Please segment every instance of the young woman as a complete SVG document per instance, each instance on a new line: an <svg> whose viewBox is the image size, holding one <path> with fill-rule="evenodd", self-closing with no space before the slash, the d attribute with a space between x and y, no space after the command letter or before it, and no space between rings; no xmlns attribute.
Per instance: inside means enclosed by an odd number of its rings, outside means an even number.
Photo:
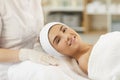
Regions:
<svg viewBox="0 0 120 80"><path fill-rule="evenodd" d="M51 22L53 23L49 23L41 30L40 35L40 42L44 50L48 53L58 58L62 56L68 56L72 58L75 58L78 62L80 67L83 71L85 73L89 76L88 77L94 80L118 80L120 79L119 74L120 76L120 69L118 68L120 63L120 48L119 50L120 44L120 36L119 38L120 32L113 32L106 34L102 35L95 45L92 45L83 41L80 36L74 30L70 28L66 25L62 23L56 22Z"/></svg>

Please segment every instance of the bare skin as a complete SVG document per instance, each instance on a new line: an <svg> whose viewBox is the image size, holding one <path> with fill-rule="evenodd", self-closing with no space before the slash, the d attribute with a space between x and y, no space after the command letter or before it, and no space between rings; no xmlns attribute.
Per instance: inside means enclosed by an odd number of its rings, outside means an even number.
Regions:
<svg viewBox="0 0 120 80"><path fill-rule="evenodd" d="M4 49L0 49L0 62L19 62L20 61L18 56L19 54L18 55L19 51L20 50L16 50Z"/></svg>
<svg viewBox="0 0 120 80"><path fill-rule="evenodd" d="M49 34L49 40L52 46L59 52L64 55L66 55L74 58L78 61L79 65L83 71L84 72L87 74L88 73L87 69L88 71L88 64L89 56L91 52L93 45L91 45L82 41L81 37L72 29L65 25L60 24L56 24L58 25L55 25L50 29Z"/></svg>

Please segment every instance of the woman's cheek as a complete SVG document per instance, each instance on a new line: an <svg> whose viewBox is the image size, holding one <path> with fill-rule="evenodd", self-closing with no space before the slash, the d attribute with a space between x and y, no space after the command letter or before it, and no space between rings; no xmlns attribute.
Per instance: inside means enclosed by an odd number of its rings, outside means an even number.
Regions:
<svg viewBox="0 0 120 80"><path fill-rule="evenodd" d="M65 46L64 44L60 44L59 47L60 50L64 50Z"/></svg>
<svg viewBox="0 0 120 80"><path fill-rule="evenodd" d="M66 50L67 46L63 43L61 44L59 44L57 49L58 49L59 52L64 52Z"/></svg>

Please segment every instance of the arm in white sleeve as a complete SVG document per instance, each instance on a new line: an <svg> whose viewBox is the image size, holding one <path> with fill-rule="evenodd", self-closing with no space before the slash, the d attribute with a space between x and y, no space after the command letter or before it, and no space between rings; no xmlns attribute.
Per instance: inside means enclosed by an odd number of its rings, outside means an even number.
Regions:
<svg viewBox="0 0 120 80"><path fill-rule="evenodd" d="M2 0L0 0L0 36L1 38L2 28L2 15L3 5Z"/></svg>
<svg viewBox="0 0 120 80"><path fill-rule="evenodd" d="M1 38L2 29L2 25L1 14L0 16L0 36Z"/></svg>
<svg viewBox="0 0 120 80"><path fill-rule="evenodd" d="M1 38L2 28L2 22L1 11L0 12L0 36Z"/></svg>

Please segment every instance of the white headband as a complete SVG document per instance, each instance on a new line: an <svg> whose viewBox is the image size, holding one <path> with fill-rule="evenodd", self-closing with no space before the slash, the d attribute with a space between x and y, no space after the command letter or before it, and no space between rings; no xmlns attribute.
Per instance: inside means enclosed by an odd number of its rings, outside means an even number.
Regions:
<svg viewBox="0 0 120 80"><path fill-rule="evenodd" d="M65 25L65 24L58 22L53 22L46 24L42 29L40 32L39 38L40 36L40 42L43 49L49 54L53 56L57 57L64 56L58 52L58 51L54 49L52 45L51 46L50 42L48 38L48 35L50 28L57 24L60 24Z"/></svg>

